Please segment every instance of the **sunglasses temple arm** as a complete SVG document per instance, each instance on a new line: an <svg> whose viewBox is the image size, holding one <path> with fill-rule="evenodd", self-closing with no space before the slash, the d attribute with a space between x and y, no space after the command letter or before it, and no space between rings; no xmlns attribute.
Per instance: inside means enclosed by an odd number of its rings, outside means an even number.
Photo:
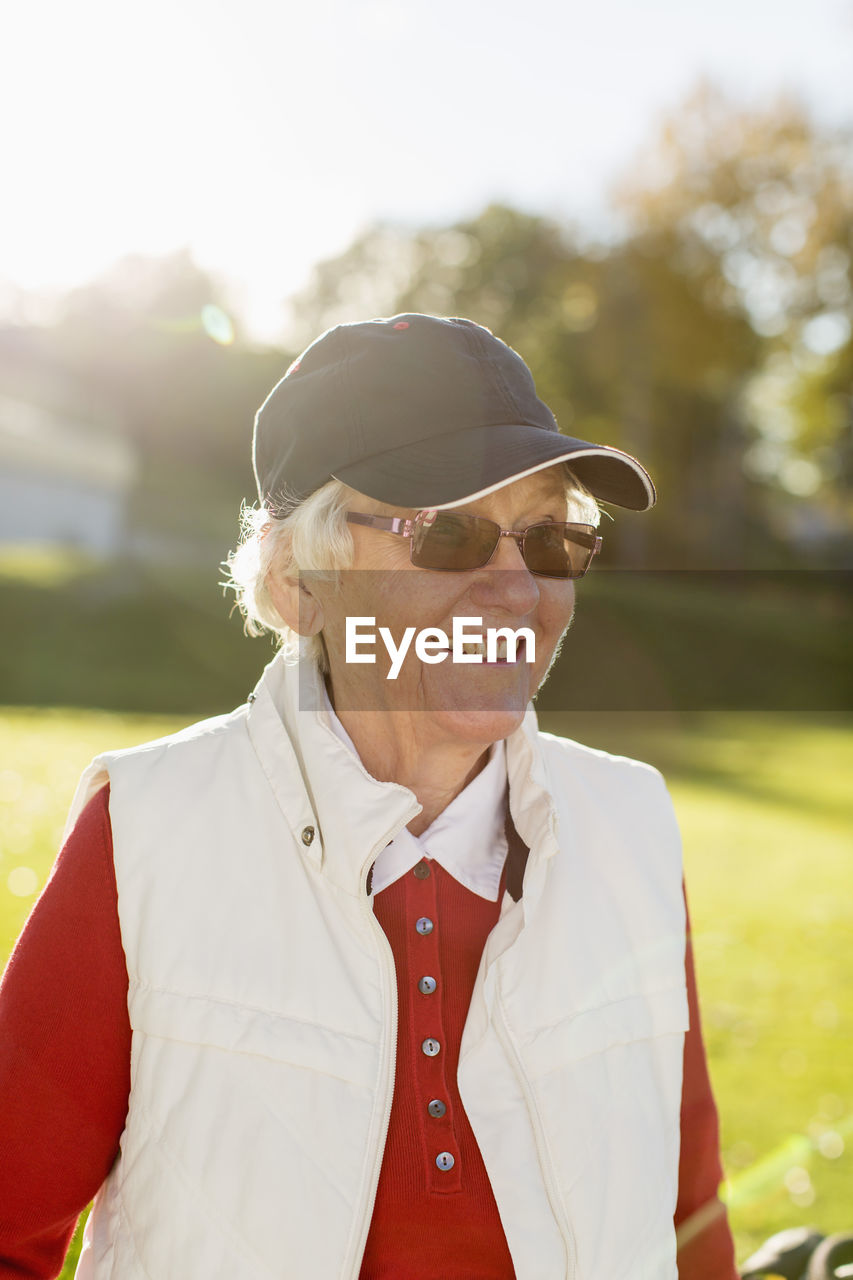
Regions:
<svg viewBox="0 0 853 1280"><path fill-rule="evenodd" d="M412 537L414 522L407 518L374 516L355 512L347 512L347 522L383 530L406 537Z"/></svg>

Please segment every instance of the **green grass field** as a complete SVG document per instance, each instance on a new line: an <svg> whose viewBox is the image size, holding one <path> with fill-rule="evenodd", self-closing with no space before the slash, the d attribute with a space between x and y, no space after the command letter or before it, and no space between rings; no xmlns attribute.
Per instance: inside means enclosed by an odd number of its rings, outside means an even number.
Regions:
<svg viewBox="0 0 853 1280"><path fill-rule="evenodd" d="M698 716L611 713L543 717L543 727L612 750L650 760L663 769L670 783L682 826L706 1037L722 1123L730 1212L741 1260L772 1231L805 1221L826 1230L853 1230L853 830L850 800L853 746L850 719L726 713ZM177 728L186 720L76 711L10 710L0 714L0 953L5 959L51 866L78 774L97 750L134 744ZM74 1274L71 1255L62 1276Z"/></svg>

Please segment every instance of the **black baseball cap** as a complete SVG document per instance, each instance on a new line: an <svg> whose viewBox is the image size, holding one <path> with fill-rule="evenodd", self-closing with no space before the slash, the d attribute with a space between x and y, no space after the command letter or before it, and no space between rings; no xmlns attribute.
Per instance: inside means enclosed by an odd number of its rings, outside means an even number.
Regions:
<svg viewBox="0 0 853 1280"><path fill-rule="evenodd" d="M304 499L333 477L381 503L415 509L449 507L479 498L516 480L564 460L597 500L635 510L646 510L655 503L655 489L647 472L635 458L616 448L562 435L550 409L538 398L530 370L519 355L487 329L467 319L412 313L335 326L316 339L293 363L262 405L254 421L253 460L260 498L273 513L284 509L283 497Z"/></svg>

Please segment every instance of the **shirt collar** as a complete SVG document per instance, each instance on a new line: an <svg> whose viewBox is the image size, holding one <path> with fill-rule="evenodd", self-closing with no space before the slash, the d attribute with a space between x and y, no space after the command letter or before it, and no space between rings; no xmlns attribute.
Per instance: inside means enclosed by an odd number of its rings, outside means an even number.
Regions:
<svg viewBox="0 0 853 1280"><path fill-rule="evenodd" d="M428 829L416 837L404 827L377 857L373 872L373 892L377 893L393 884L424 858L433 859L462 885L487 900L497 901L507 849L505 829L507 777L505 746L503 740L493 744L487 765L438 816ZM324 686L327 712L331 729L358 759L358 754L354 743L334 711Z"/></svg>

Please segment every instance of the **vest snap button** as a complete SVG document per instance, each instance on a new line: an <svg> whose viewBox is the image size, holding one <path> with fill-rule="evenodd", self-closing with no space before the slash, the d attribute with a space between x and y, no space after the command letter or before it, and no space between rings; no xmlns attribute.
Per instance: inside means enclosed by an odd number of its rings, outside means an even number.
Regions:
<svg viewBox="0 0 853 1280"><path fill-rule="evenodd" d="M305 846L310 846L314 840L315 832L315 828L311 825L304 827L301 833L301 837L302 841Z"/></svg>

